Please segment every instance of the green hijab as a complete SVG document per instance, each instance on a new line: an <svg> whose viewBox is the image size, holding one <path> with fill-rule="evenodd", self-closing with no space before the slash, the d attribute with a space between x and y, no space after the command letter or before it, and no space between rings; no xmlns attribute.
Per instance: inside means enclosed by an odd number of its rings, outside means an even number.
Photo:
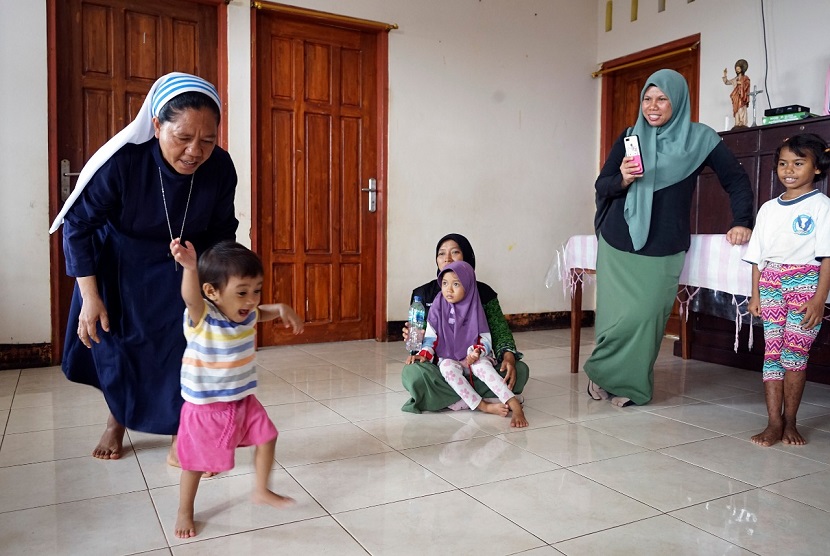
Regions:
<svg viewBox="0 0 830 556"><path fill-rule="evenodd" d="M688 86L683 76L674 70L661 69L651 75L641 91L640 100L641 104L647 89L653 85L662 90L671 101L672 115L667 123L659 127L651 126L640 109L636 125L628 130L628 135L636 134L639 138L644 174L630 185L626 198L624 212L625 219L628 224L634 250L639 251L646 243L649 233L654 192L677 183L690 175L699 167L721 140L714 130L703 124L691 122Z"/></svg>

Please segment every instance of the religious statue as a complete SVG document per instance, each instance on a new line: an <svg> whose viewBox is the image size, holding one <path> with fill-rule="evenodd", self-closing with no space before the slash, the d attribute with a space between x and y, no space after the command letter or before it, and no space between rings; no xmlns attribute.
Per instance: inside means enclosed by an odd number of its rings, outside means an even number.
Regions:
<svg viewBox="0 0 830 556"><path fill-rule="evenodd" d="M735 64L736 77L729 79L727 77L727 68L724 69L722 79L725 84L734 86L733 90L730 95L735 123L735 127L747 127L747 109L749 102L750 79L746 74L748 67L747 61L743 59L739 59Z"/></svg>

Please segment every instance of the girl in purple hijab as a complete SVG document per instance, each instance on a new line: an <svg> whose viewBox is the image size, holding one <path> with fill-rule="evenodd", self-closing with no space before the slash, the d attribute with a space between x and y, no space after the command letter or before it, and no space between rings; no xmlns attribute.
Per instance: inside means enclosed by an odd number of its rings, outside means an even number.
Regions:
<svg viewBox="0 0 830 556"><path fill-rule="evenodd" d="M436 297L429 312L423 347L419 354L408 357L407 364L417 361L429 361L437 364L443 377L470 409L506 416L512 411L511 427L524 427L528 424L519 401L495 369L491 337L483 307L480 300L473 268L465 261L455 261L446 266L439 274L437 279L442 291ZM483 400L470 383L470 372L485 382L501 403L493 403Z"/></svg>

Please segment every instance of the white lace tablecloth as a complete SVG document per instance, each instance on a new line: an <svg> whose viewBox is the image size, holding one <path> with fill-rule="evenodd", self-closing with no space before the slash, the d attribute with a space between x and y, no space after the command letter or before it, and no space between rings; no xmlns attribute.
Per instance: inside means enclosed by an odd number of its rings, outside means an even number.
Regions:
<svg viewBox="0 0 830 556"><path fill-rule="evenodd" d="M691 236L691 243L680 278L680 284L696 288L705 288L750 297L752 286L752 266L742 260L747 245L735 246L728 243L724 234L701 234ZM568 283L569 269L596 270L597 238L593 235L579 235L570 238L564 248L559 266L563 282Z"/></svg>
<svg viewBox="0 0 830 556"><path fill-rule="evenodd" d="M735 351L738 347L738 333L741 327L741 317L746 314L746 300L738 300L735 296L750 297L752 289L752 266L741 259L748 246L732 246L723 234L700 234L691 236L691 243L679 281L683 288L678 295L681 315L685 314L688 320L688 304L701 287L732 294L736 312L735 317L736 330L735 341ZM596 268L597 238L593 235L578 235L570 238L562 251L557 253L558 274L562 282L565 294L572 296L576 284L590 279ZM752 331L750 327L749 347L752 347Z"/></svg>

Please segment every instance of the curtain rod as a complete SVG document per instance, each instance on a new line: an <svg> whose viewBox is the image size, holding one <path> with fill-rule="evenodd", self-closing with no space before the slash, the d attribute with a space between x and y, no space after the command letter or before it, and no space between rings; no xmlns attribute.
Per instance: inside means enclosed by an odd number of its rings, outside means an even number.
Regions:
<svg viewBox="0 0 830 556"><path fill-rule="evenodd" d="M251 7L258 10L274 11L286 14L311 18L316 19L323 19L330 22L342 23L352 26L375 30L388 31L399 28L397 24L393 23L386 23L369 20L336 14L332 14L310 9L267 2L254 1L251 2Z"/></svg>
<svg viewBox="0 0 830 556"><path fill-rule="evenodd" d="M689 52L697 49L700 43L698 41L691 46L651 56L643 59L630 62L606 69L601 69L591 74L592 78L595 78L615 71L648 63L657 60L673 56L680 53Z"/></svg>

